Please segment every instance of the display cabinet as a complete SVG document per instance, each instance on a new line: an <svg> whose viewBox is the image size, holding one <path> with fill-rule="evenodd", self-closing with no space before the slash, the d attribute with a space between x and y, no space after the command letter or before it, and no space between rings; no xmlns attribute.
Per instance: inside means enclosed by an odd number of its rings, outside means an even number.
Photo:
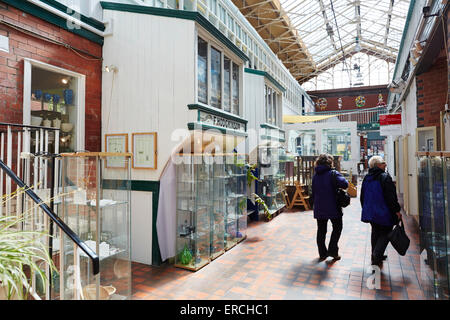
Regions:
<svg viewBox="0 0 450 320"><path fill-rule="evenodd" d="M450 178L450 154L440 152L420 153L418 155L418 184L419 206L420 243L421 253L421 284L424 288L428 296L440 299L449 299L449 264L450 242L449 225L450 195L449 190L450 184L448 179Z"/></svg>
<svg viewBox="0 0 450 320"><path fill-rule="evenodd" d="M62 154L61 165L61 192L55 201L58 214L73 231L99 256L100 264L100 271L98 275L93 275L91 262L87 255L79 249L75 249L71 240L62 235L56 243L55 250L62 256L60 270L60 299L83 299L88 300L109 299L116 300L131 299L130 215L130 164L131 154L125 153L120 154L104 153L76 153L74 154ZM113 162L118 166L109 169L107 164Z"/></svg>
<svg viewBox="0 0 450 320"><path fill-rule="evenodd" d="M259 180L256 184L256 192L264 201L268 207L271 215L285 206L282 193L283 188L282 184L285 178L285 168L280 160L284 159L285 155L285 150L277 143L272 143L265 146L259 146L258 163L258 170ZM260 207L258 212L263 213L262 207Z"/></svg>
<svg viewBox="0 0 450 320"><path fill-rule="evenodd" d="M176 165L177 185L176 228L176 247L175 266L193 270L197 270L209 263L210 259L211 227L211 212L212 204L210 198L212 187L214 183L212 179L212 164L207 164L202 155L180 155L182 158L182 162ZM223 246L223 237L222 239L222 248Z"/></svg>
<svg viewBox="0 0 450 320"><path fill-rule="evenodd" d="M247 222L246 207L246 156L235 154L217 154L209 158L204 155L180 155L180 160L176 166L177 186L177 215L176 226L177 230L175 266L195 271L201 268L234 246L246 237Z"/></svg>

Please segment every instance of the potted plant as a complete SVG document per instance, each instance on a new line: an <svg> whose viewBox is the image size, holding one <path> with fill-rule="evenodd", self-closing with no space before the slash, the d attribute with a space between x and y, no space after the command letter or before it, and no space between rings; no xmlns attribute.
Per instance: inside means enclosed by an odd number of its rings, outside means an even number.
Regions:
<svg viewBox="0 0 450 320"><path fill-rule="evenodd" d="M11 299L27 299L31 288L30 280L27 275L30 272L36 274L45 285L48 280L44 271L39 267L39 263L44 262L50 266L51 270L56 270L53 262L42 239L43 237L47 237L49 233L43 232L26 231L16 228L25 220L26 214L16 216L0 216L0 300Z"/></svg>

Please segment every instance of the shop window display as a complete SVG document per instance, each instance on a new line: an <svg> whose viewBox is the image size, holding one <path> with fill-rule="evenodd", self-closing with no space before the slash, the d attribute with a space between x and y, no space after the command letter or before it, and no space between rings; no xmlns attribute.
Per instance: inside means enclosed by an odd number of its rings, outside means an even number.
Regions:
<svg viewBox="0 0 450 320"><path fill-rule="evenodd" d="M78 91L76 78L59 73L46 70L33 66L32 69L31 95L31 125L60 128L60 136L59 147L61 152L70 152L75 151L77 144L76 140L78 125L77 121L78 115L77 95ZM49 135L50 144L54 144L54 132Z"/></svg>
<svg viewBox="0 0 450 320"><path fill-rule="evenodd" d="M349 129L322 129L322 152L332 154L338 156L342 156L343 160L347 161L351 159L351 134Z"/></svg>

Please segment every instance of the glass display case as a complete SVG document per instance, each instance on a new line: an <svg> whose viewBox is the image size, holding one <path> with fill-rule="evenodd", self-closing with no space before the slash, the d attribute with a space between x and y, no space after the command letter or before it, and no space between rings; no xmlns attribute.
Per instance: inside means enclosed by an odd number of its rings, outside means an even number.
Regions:
<svg viewBox="0 0 450 320"><path fill-rule="evenodd" d="M421 284L425 289L428 296L440 299L449 299L449 261L448 256L450 252L449 215L450 194L449 192L450 154L438 152L424 153L420 152L418 155L418 184L419 206L420 243L421 275Z"/></svg>
<svg viewBox="0 0 450 320"><path fill-rule="evenodd" d="M74 299L97 300L101 299L122 300L131 298L130 213L130 164L131 154L89 153L78 153L74 154L62 154L61 167L61 192L55 200L58 214L64 221L80 238L87 245L99 256L100 264L100 273L93 276L91 261L85 253L79 249L75 249L72 241L65 236L61 236L53 240L55 250L62 256L60 270L60 300ZM108 168L108 162L121 163L120 167Z"/></svg>
<svg viewBox="0 0 450 320"><path fill-rule="evenodd" d="M283 160L285 159L285 151L278 142L272 142L259 146L258 163L258 170L259 180L256 184L256 192L264 201L268 207L271 214L279 210L285 206L282 193L282 183L285 178L285 168ZM264 211L260 205L259 212L263 213Z"/></svg>
<svg viewBox="0 0 450 320"><path fill-rule="evenodd" d="M182 159L176 166L177 184L177 230L175 266L195 271L201 268L246 238L247 220L246 208L247 202L246 188L247 184L246 171L246 155L234 154L223 154L208 158L203 155L181 155Z"/></svg>
<svg viewBox="0 0 450 320"><path fill-rule="evenodd" d="M337 129L322 129L322 153L328 153L333 155L342 156L343 161L347 161L351 159L351 133L350 129L344 128Z"/></svg>
<svg viewBox="0 0 450 320"><path fill-rule="evenodd" d="M212 164L207 164L204 159L203 155L182 155L182 162L176 165L177 184L176 229L176 247L175 266L191 270L198 270L210 262L211 225L211 213L212 205L210 196L214 182L212 179Z"/></svg>

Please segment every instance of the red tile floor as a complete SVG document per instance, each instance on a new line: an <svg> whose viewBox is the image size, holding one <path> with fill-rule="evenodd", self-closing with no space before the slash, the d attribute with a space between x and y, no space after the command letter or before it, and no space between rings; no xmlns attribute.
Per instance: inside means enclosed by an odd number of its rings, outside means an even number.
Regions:
<svg viewBox="0 0 450 320"><path fill-rule="evenodd" d="M228 300L251 300L255 299L274 300L289 300L306 299L310 300L333 299L397 300L408 299L426 299L420 280L421 275L417 228L412 218L404 217L407 232L411 240L410 248L405 256L401 256L389 245L387 251L388 258L381 267L381 289L368 289L366 280L373 275L366 270L370 265L370 225L360 222L360 208L359 198L353 198L350 206L344 209L344 225L342 235L339 243L341 260L334 262L329 258L325 261L317 263L318 254L315 241L316 233L316 222L311 211L302 211L298 209L283 212L269 222L249 222L248 238L197 272L184 270L167 263L157 267L149 266L137 263L133 263L133 292L132 299L143 300L159 299Z"/></svg>

